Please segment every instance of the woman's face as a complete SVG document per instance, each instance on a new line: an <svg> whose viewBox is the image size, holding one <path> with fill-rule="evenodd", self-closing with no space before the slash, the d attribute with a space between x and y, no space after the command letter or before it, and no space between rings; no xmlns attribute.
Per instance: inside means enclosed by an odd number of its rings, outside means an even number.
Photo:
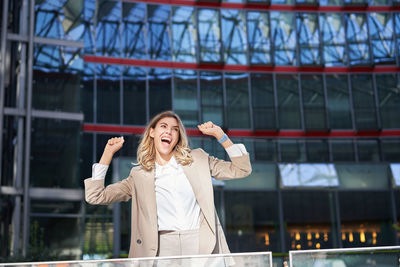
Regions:
<svg viewBox="0 0 400 267"><path fill-rule="evenodd" d="M154 140L154 145L156 149L157 155L158 155L169 160L169 158L172 154L173 150L178 142L180 133L179 125L176 119L172 117L166 117L159 120L154 128L150 128L150 135Z"/></svg>

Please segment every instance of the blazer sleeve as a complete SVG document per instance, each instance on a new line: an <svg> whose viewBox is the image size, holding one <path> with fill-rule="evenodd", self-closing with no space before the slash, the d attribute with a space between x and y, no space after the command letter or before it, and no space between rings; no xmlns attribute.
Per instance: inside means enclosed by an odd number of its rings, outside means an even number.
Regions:
<svg viewBox="0 0 400 267"><path fill-rule="evenodd" d="M249 154L247 152L246 154L238 157L232 157L230 160L232 161L225 161L208 155L208 159L211 176L219 180L226 180L231 179L242 178L247 176L251 174L252 170Z"/></svg>
<svg viewBox="0 0 400 267"><path fill-rule="evenodd" d="M118 202L124 201L128 201L132 196L132 171L128 178L116 183L108 185L106 188L104 184L105 179L93 180L95 179L89 178L84 180L85 190L85 200L90 204L103 204L105 205Z"/></svg>

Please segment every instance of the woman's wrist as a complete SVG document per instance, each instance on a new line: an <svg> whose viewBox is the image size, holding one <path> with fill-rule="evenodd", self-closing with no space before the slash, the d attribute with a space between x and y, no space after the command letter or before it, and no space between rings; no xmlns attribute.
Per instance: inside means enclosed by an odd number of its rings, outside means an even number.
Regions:
<svg viewBox="0 0 400 267"><path fill-rule="evenodd" d="M224 133L223 134L220 138L217 138L217 139L220 144L222 144L228 140L229 139L227 135Z"/></svg>

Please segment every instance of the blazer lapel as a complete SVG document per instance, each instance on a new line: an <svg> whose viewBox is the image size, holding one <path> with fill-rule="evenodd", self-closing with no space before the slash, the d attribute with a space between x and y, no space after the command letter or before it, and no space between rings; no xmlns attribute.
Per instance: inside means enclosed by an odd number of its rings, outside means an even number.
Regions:
<svg viewBox="0 0 400 267"><path fill-rule="evenodd" d="M189 181L191 185L195 195L197 201L203 214L213 233L215 234L215 226L214 207L214 203L209 204L212 197L213 192L207 192L207 187L203 185L201 176L199 178L199 170L191 165L182 166L185 174Z"/></svg>
<svg viewBox="0 0 400 267"><path fill-rule="evenodd" d="M145 194L146 203L145 205L150 221L149 223L155 232L158 232L157 206L156 204L155 183L155 173L154 168L152 171L148 171L142 170L143 177L141 178L143 191Z"/></svg>

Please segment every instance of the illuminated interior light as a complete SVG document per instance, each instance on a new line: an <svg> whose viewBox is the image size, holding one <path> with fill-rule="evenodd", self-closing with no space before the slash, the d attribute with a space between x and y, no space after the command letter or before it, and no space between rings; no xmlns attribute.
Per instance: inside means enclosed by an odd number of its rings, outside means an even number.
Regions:
<svg viewBox="0 0 400 267"><path fill-rule="evenodd" d="M318 239L320 238L320 234L318 233L319 232L315 233L315 238Z"/></svg>
<svg viewBox="0 0 400 267"><path fill-rule="evenodd" d="M312 241L308 241L308 247L312 247L313 246L313 242Z"/></svg>
<svg viewBox="0 0 400 267"><path fill-rule="evenodd" d="M342 240L346 240L346 236L345 232L342 232Z"/></svg>
<svg viewBox="0 0 400 267"><path fill-rule="evenodd" d="M351 231L349 234L349 242L353 242L354 241L353 234Z"/></svg>
<svg viewBox="0 0 400 267"><path fill-rule="evenodd" d="M360 234L360 242L364 243L366 240L365 234L363 230Z"/></svg>
<svg viewBox="0 0 400 267"><path fill-rule="evenodd" d="M296 249L300 250L301 249L301 245L299 244L297 244L296 247Z"/></svg>
<svg viewBox="0 0 400 267"><path fill-rule="evenodd" d="M373 239L372 244L375 245L376 245L377 241L376 242L377 233L375 232L372 233Z"/></svg>
<svg viewBox="0 0 400 267"><path fill-rule="evenodd" d="M298 231L295 235L295 240L300 240L300 234Z"/></svg>
<svg viewBox="0 0 400 267"><path fill-rule="evenodd" d="M312 236L310 232L308 232L307 235L307 240L311 240L312 238Z"/></svg>
<svg viewBox="0 0 400 267"><path fill-rule="evenodd" d="M265 245L268 246L270 245L269 235L267 232L264 237L265 237Z"/></svg>
<svg viewBox="0 0 400 267"><path fill-rule="evenodd" d="M319 249L320 249L321 246L320 243L316 243L316 248Z"/></svg>
<svg viewBox="0 0 400 267"><path fill-rule="evenodd" d="M326 231L324 234L324 242L327 242L328 240L328 234Z"/></svg>

